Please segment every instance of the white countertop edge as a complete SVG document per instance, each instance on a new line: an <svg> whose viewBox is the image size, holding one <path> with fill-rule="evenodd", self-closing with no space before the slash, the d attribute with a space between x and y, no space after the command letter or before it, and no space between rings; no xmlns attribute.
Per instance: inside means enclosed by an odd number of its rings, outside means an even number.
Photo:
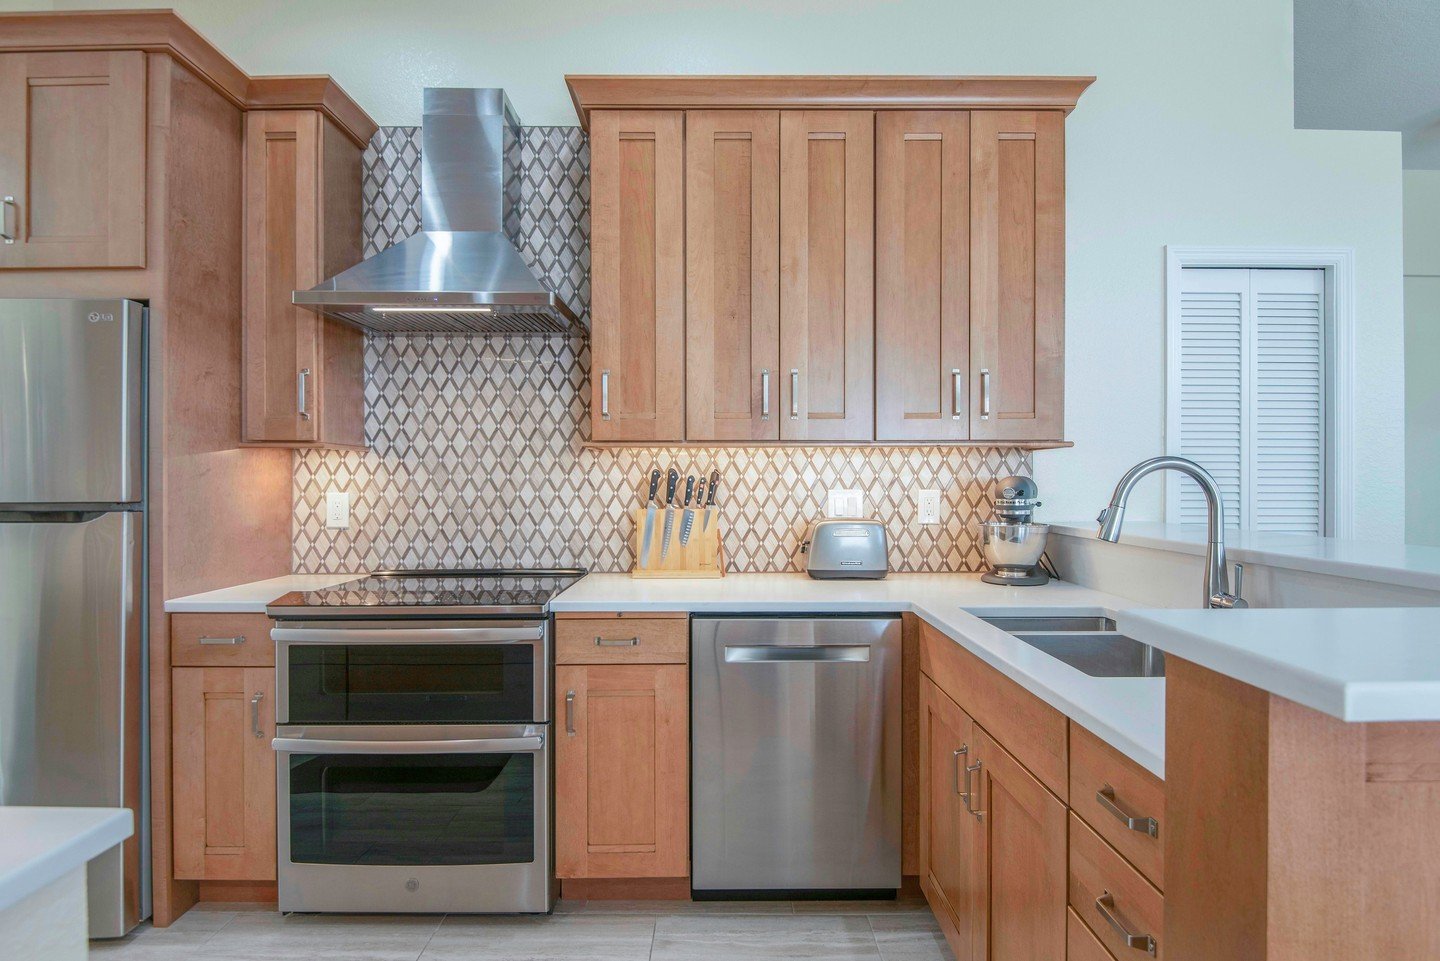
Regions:
<svg viewBox="0 0 1440 961"><path fill-rule="evenodd" d="M364 576L356 573L332 573L328 574L290 574L166 600L165 613L265 613L268 603L292 591L314 590L332 586Z"/></svg>
<svg viewBox="0 0 1440 961"><path fill-rule="evenodd" d="M0 808L0 910L4 910L68 874L131 836L134 831L134 819L131 810L120 808L71 808L8 806Z"/></svg>
<svg viewBox="0 0 1440 961"><path fill-rule="evenodd" d="M1440 590L1440 548L1312 537L1307 535L1284 535L1229 531L1226 537L1226 555L1232 561L1425 590ZM1206 551L1206 535L1203 527L1137 522L1124 527L1118 544L1199 556ZM1081 538L1095 538L1098 527L1095 523L1059 522L1049 524L1053 533ZM1294 539L1293 549L1287 549L1284 541ZM1262 545L1248 541L1261 538L1267 542ZM1330 552L1333 556L1317 553L1318 549ZM1418 560L1409 560L1399 555L1410 555Z"/></svg>

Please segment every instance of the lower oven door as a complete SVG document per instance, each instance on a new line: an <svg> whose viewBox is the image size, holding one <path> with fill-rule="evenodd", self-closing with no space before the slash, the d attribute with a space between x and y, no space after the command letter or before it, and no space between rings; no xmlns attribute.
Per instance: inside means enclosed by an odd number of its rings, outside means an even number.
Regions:
<svg viewBox="0 0 1440 961"><path fill-rule="evenodd" d="M277 753L279 909L283 911L404 912L548 912L553 905L552 819L550 797L552 758L548 724L519 725L281 726L273 743Z"/></svg>

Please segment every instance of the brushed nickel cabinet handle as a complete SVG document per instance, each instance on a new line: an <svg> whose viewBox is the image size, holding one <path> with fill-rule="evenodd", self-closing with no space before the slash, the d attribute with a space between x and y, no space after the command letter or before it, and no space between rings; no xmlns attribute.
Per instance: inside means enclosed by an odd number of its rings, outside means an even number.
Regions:
<svg viewBox="0 0 1440 961"><path fill-rule="evenodd" d="M761 414L761 419L769 419L771 411L770 404L770 371L768 368L761 371L761 391L762 395Z"/></svg>
<svg viewBox="0 0 1440 961"><path fill-rule="evenodd" d="M1157 952L1157 944L1154 938L1147 934L1132 934L1125 926L1123 922L1114 912L1113 896L1105 889L1100 897L1096 898L1094 903L1097 911L1128 947L1143 951L1154 957Z"/></svg>
<svg viewBox="0 0 1440 961"><path fill-rule="evenodd" d="M602 370L601 379L601 416L603 420L610 420L609 397L609 390L610 370Z"/></svg>
<svg viewBox="0 0 1440 961"><path fill-rule="evenodd" d="M982 420L988 420L991 415L991 372L987 369L980 370L981 382L981 407L980 416Z"/></svg>
<svg viewBox="0 0 1440 961"><path fill-rule="evenodd" d="M237 645L245 643L246 639L245 635L238 635L229 637L213 636L203 636L198 639L199 644L204 645Z"/></svg>
<svg viewBox="0 0 1440 961"><path fill-rule="evenodd" d="M965 805L967 812L973 815L979 820L983 820L984 810L972 807L971 800L977 797L979 792L972 787L971 776L982 772L984 762L978 761L973 765L966 765L965 772L966 791L965 796Z"/></svg>
<svg viewBox="0 0 1440 961"><path fill-rule="evenodd" d="M0 206L3 206L3 216L0 216L0 237L6 245L15 243L18 232L18 208L13 196L6 195L0 202ZM12 212L16 216L12 224Z"/></svg>
<svg viewBox="0 0 1440 961"><path fill-rule="evenodd" d="M260 722L259 711L260 704L264 697L263 692L256 692L250 700L252 728L253 737L260 738L264 737L264 732L261 728Z"/></svg>
<svg viewBox="0 0 1440 961"><path fill-rule="evenodd" d="M1148 834L1152 838L1158 838L1158 823L1154 818L1131 816L1116 804L1113 788L1107 784L1096 793L1096 800L1104 810L1130 830Z"/></svg>
<svg viewBox="0 0 1440 961"><path fill-rule="evenodd" d="M309 420L311 415L308 410L307 391L308 379L311 373L311 368L300 368L297 379L297 406L299 417L305 420Z"/></svg>
<svg viewBox="0 0 1440 961"><path fill-rule="evenodd" d="M961 370L953 367L951 371L952 383L952 419L961 419L963 407L964 409L963 378Z"/></svg>
<svg viewBox="0 0 1440 961"><path fill-rule="evenodd" d="M790 372L791 392L790 419L795 420L799 418L799 408L798 397L800 373L798 368L792 368Z"/></svg>
<svg viewBox="0 0 1440 961"><path fill-rule="evenodd" d="M968 745L964 745L954 751L952 758L954 792L961 797L968 811L969 785L967 776L964 790L961 789L960 782L961 758L968 756Z"/></svg>
<svg viewBox="0 0 1440 961"><path fill-rule="evenodd" d="M566 731L567 735L572 736L576 734L574 709L576 697L576 693L573 689L566 693L565 701L566 703Z"/></svg>
<svg viewBox="0 0 1440 961"><path fill-rule="evenodd" d="M633 647L640 645L640 639L638 636L624 639L608 639L596 636L594 642L596 646L621 647Z"/></svg>

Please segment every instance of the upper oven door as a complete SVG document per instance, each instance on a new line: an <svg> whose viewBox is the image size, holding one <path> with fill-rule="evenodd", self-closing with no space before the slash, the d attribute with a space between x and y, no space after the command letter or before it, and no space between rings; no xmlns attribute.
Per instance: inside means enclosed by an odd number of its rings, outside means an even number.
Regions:
<svg viewBox="0 0 1440 961"><path fill-rule="evenodd" d="M277 627L271 634L276 643L278 719L281 724L484 724L545 722L549 720L548 654L545 622L512 622L485 626L364 627L343 625Z"/></svg>

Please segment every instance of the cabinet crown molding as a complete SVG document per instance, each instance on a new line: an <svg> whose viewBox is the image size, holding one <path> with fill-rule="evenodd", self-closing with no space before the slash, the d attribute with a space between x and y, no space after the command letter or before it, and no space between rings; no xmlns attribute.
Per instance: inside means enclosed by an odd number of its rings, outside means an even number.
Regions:
<svg viewBox="0 0 1440 961"><path fill-rule="evenodd" d="M243 110L270 109L314 109L325 115L359 146L366 147L379 125L327 75L251 77L173 10L156 10L21 12L0 14L0 52L29 52L95 50L136 50L166 53Z"/></svg>
<svg viewBox="0 0 1440 961"><path fill-rule="evenodd" d="M565 80L583 128L589 130L591 111L613 109L951 109L1058 110L1069 113L1094 76L991 76L815 75L737 75L721 76L567 75Z"/></svg>

